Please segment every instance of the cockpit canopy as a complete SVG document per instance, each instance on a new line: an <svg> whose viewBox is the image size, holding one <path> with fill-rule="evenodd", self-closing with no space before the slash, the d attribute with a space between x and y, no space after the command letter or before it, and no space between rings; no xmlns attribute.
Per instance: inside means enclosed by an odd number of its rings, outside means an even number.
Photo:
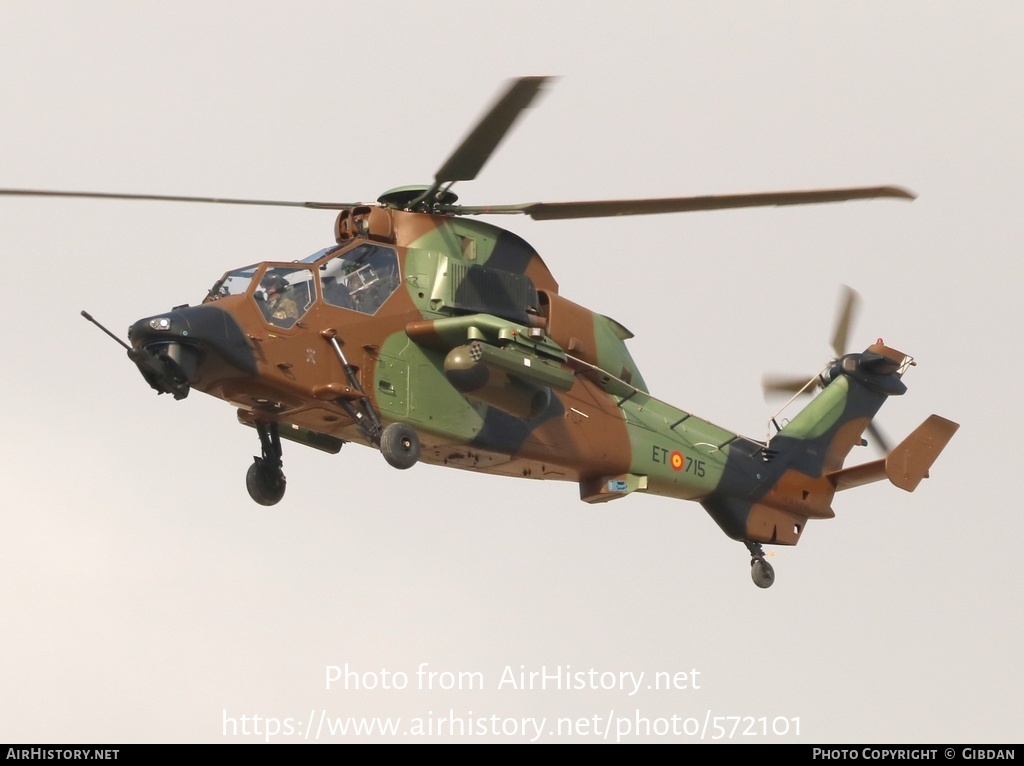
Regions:
<svg viewBox="0 0 1024 766"><path fill-rule="evenodd" d="M291 328L307 313L317 300L322 300L325 305L359 312L368 315L374 315L401 284L398 253L392 248L372 243L362 242L345 250L340 246L325 248L299 262L257 264L228 272L211 289L206 301L213 301L231 295L250 295L268 323L283 329Z"/></svg>

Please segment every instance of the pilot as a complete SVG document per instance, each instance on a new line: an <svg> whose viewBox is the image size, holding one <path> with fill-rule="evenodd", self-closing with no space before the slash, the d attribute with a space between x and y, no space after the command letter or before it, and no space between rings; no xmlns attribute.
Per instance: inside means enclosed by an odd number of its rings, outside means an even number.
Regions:
<svg viewBox="0 0 1024 766"><path fill-rule="evenodd" d="M288 284L284 277L278 274L269 274L262 280L261 285L266 294L266 304L264 310L268 318L281 320L298 319L299 314L297 304L292 298L287 296Z"/></svg>

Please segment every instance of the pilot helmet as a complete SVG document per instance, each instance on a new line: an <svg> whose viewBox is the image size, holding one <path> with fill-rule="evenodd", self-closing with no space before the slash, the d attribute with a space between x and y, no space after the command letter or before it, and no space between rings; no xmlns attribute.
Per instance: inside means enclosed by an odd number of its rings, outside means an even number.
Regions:
<svg viewBox="0 0 1024 766"><path fill-rule="evenodd" d="M289 285L286 279L281 275L277 273L267 273L261 281L261 287L268 292L282 292L287 289Z"/></svg>

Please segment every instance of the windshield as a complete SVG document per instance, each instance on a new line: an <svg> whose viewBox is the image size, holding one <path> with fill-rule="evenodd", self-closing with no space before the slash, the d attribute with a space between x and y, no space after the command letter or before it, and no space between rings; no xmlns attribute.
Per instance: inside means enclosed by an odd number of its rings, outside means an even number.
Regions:
<svg viewBox="0 0 1024 766"><path fill-rule="evenodd" d="M228 272L211 288L205 301L210 301L231 295L237 295L244 294L248 289L260 264L256 264Z"/></svg>

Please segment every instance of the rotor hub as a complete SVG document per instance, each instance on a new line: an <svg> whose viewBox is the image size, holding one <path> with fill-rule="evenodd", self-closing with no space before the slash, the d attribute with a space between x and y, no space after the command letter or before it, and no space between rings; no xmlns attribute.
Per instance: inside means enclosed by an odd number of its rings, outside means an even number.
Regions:
<svg viewBox="0 0 1024 766"><path fill-rule="evenodd" d="M401 210L408 210L412 204L429 191L431 187L423 185L411 185L394 188L385 192L376 200L384 206ZM434 205L448 206L454 204L458 199L458 195L447 189L441 189L435 193L434 198L425 202L428 208Z"/></svg>

